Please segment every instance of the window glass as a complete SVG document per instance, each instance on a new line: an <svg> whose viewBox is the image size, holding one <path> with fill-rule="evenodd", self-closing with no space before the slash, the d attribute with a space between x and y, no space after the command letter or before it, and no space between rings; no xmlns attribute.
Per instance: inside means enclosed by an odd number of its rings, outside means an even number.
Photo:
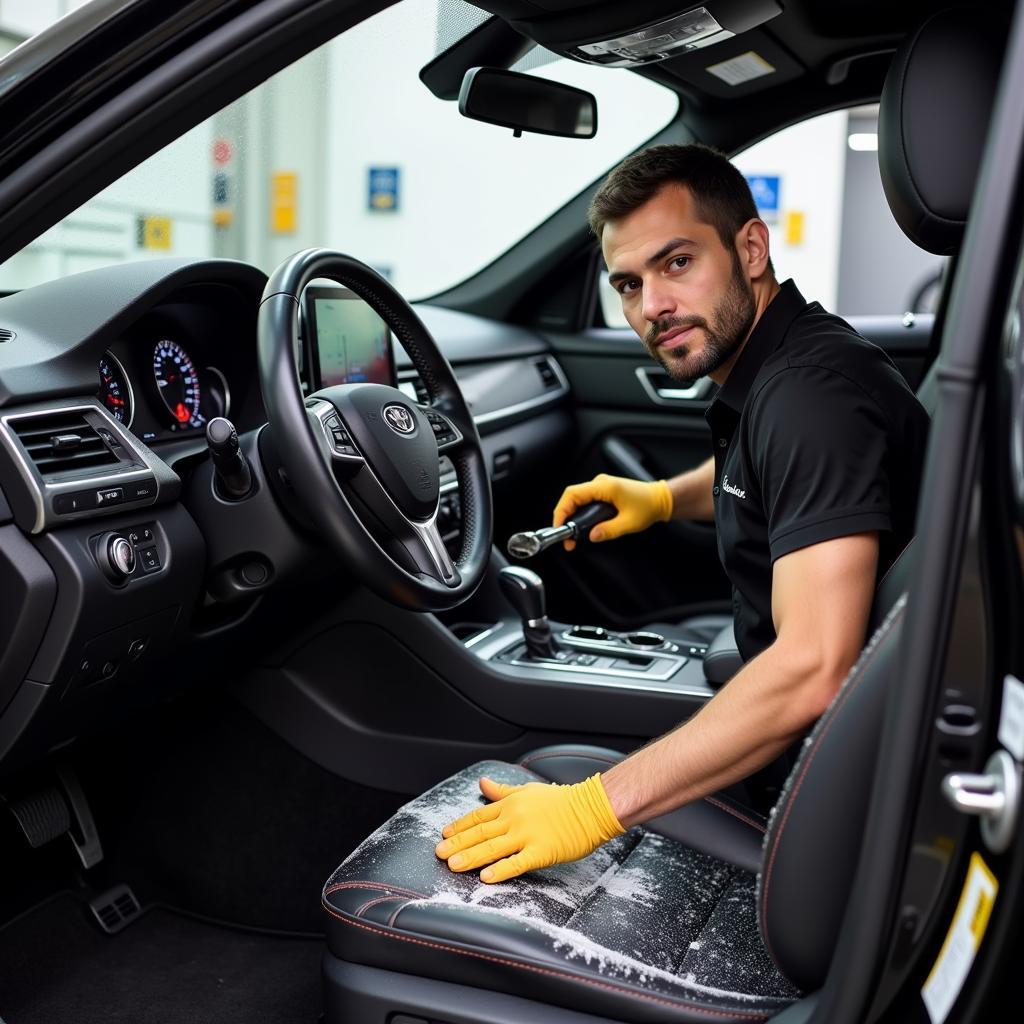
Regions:
<svg viewBox="0 0 1024 1024"><path fill-rule="evenodd" d="M933 311L938 292L937 283L945 261L916 247L903 233L892 216L882 189L877 160L877 105L821 115L782 130L735 156L733 162L748 177L762 217L770 227L772 258L779 281L792 277L806 298L819 301L827 309L848 316ZM602 276L601 309L608 326L627 326L617 295Z"/></svg>
<svg viewBox="0 0 1024 1024"><path fill-rule="evenodd" d="M599 129L593 140L573 140L526 134L515 139L510 131L460 117L456 102L437 100L418 79L419 70L455 38L479 22L480 10L458 0L402 0L307 56L137 167L0 267L0 289L15 289L89 268L134 259L172 255L239 257L268 271L293 252L314 245L340 249L375 266L409 298L421 298L454 285L493 260L618 161L666 125L679 107L674 92L627 71L587 66L535 49L520 63L529 73L586 88L598 97Z"/></svg>

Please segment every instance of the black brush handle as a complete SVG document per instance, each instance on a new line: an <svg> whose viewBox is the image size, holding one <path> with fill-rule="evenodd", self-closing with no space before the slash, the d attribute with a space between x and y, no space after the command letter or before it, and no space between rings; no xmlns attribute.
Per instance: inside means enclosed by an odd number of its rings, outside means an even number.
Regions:
<svg viewBox="0 0 1024 1024"><path fill-rule="evenodd" d="M588 534L591 528L602 522L612 519L618 514L618 509L613 504L602 501L596 501L584 506L566 520L575 525L577 538L582 538Z"/></svg>

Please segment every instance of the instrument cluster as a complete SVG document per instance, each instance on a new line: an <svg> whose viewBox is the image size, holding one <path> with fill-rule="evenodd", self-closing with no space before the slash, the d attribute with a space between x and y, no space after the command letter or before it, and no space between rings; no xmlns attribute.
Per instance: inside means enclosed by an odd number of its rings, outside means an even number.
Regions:
<svg viewBox="0 0 1024 1024"><path fill-rule="evenodd" d="M225 374L214 364L205 365L193 355L187 338L173 336L168 332L159 332L146 338L119 343L102 355L98 363L99 384L97 396L114 418L130 429L143 441L151 441L191 431L201 430L211 418L230 415L230 392Z"/></svg>

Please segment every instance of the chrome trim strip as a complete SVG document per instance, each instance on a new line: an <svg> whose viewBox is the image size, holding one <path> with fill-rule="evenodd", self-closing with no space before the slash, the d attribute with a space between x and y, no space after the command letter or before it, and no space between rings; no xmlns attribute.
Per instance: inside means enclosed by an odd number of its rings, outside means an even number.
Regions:
<svg viewBox="0 0 1024 1024"><path fill-rule="evenodd" d="M638 380L653 403L661 405L675 405L681 402L702 400L710 390L712 383L708 377L701 378L696 381L688 388L657 388L650 379L650 374L664 372L654 367L639 366L634 369Z"/></svg>
<svg viewBox="0 0 1024 1024"><path fill-rule="evenodd" d="M501 623L472 635L470 638L463 642L463 646L467 649L471 648L488 637L494 634L502 628Z"/></svg>

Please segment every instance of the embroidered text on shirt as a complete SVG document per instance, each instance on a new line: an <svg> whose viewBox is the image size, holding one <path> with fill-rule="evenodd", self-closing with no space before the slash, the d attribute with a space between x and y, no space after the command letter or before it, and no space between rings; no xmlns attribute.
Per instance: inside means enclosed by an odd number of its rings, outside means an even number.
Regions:
<svg viewBox="0 0 1024 1024"><path fill-rule="evenodd" d="M722 490L738 498L743 499L745 498L745 491L729 483L727 474L723 479Z"/></svg>

